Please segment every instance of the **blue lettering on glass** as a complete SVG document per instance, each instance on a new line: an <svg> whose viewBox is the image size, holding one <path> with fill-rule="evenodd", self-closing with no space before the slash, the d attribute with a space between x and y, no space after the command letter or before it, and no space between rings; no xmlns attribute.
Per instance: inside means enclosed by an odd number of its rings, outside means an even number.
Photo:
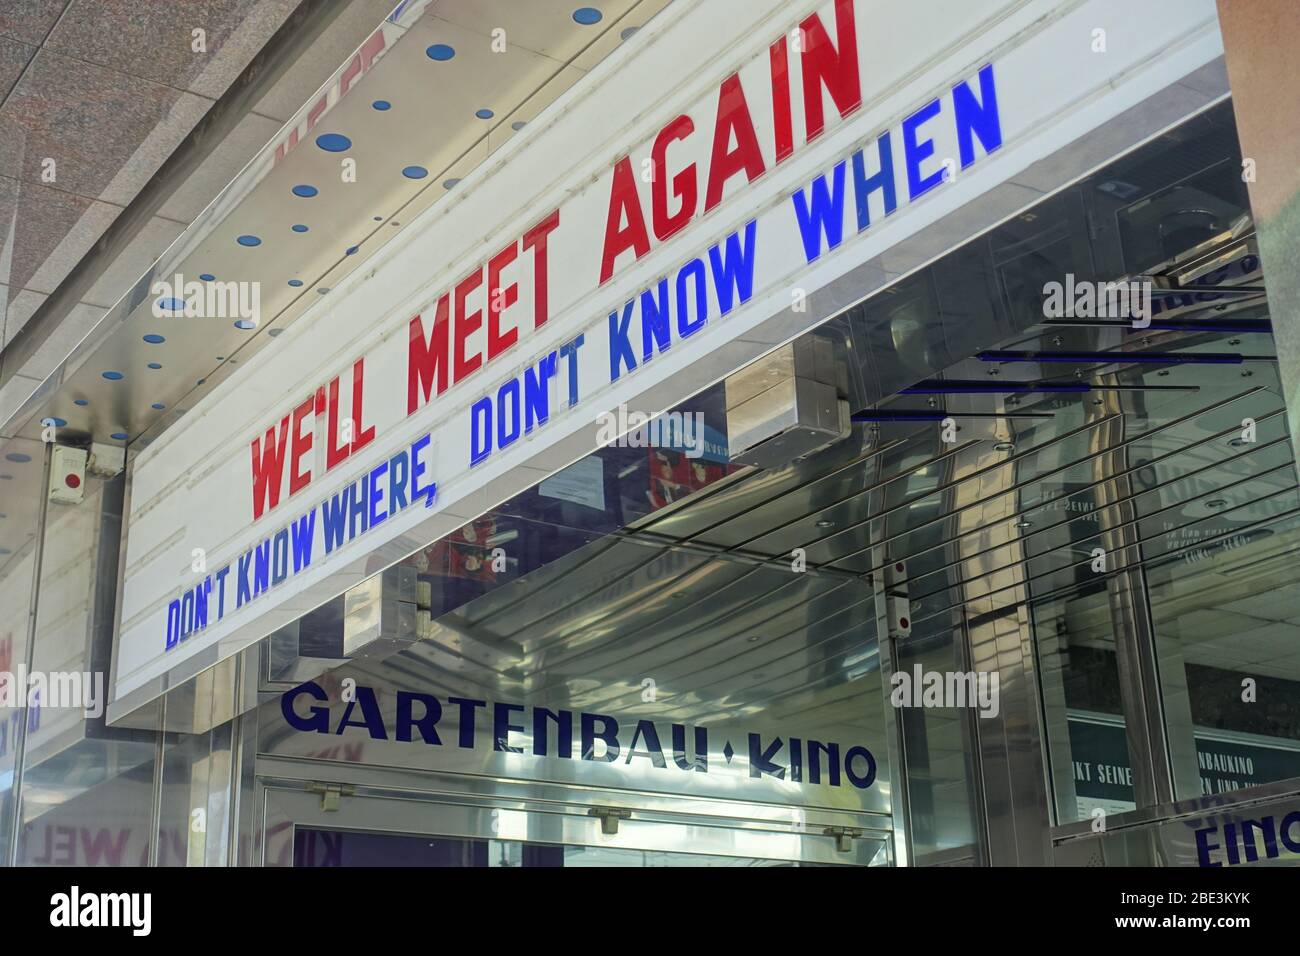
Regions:
<svg viewBox="0 0 1300 956"><path fill-rule="evenodd" d="M687 725L671 723L669 738L662 736L660 724L648 719L637 720L624 747L627 731L613 715L572 711L511 703L452 697L441 700L428 693L397 691L391 735L375 689L361 685L335 718L327 691L311 680L281 695L280 710L287 725L298 732L338 736L349 730L363 731L372 740L414 743L418 741L428 746L445 746L436 726L450 707L457 711L458 749L490 748L494 752L573 760L576 741L581 761L627 765L638 759L660 770L669 766L662 740L671 739L673 763L680 771L709 773L709 731L697 725L688 739ZM748 734L748 778L766 777L838 788L846 784L861 791L873 787L878 766L868 747L857 745L844 749L837 743ZM732 762L730 741L723 751L727 764ZM491 719L478 722L479 710ZM511 735L523 735L530 727L531 739Z"/></svg>

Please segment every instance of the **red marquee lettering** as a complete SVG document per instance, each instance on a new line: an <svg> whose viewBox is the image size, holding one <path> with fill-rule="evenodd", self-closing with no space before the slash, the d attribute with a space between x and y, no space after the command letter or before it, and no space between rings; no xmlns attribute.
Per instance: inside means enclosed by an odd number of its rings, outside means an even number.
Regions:
<svg viewBox="0 0 1300 956"><path fill-rule="evenodd" d="M738 172L744 172L749 182L764 174L765 168L755 130L738 74L733 74L722 82L714 136L705 206L706 213L721 201L725 183ZM736 144L734 150L729 147L734 136Z"/></svg>
<svg viewBox="0 0 1300 956"><path fill-rule="evenodd" d="M804 51L801 59L803 92L807 141L811 141L822 133L825 125L822 90L825 86L842 118L861 106L861 92L853 0L835 0L837 44L833 45L819 16L815 14L801 22L804 39Z"/></svg>
<svg viewBox="0 0 1300 956"><path fill-rule="evenodd" d="M612 278L616 258L628 249L632 249L637 260L649 252L650 243L630 158L625 156L614 167L609 209L603 246L600 285Z"/></svg>

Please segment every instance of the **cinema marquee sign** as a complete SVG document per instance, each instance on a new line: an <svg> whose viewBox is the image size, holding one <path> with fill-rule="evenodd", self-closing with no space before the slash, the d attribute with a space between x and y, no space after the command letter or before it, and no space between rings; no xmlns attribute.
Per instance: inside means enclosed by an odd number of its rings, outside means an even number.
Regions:
<svg viewBox="0 0 1300 956"><path fill-rule="evenodd" d="M1113 87L1111 76L1134 78L1151 62L1142 49L1115 53L1091 70L1062 68L1055 41L1034 44L1036 30L1067 36L1113 0L1092 0L1051 20L1007 2L1004 16L965 7L926 23L909 6L842 0L795 6L765 1L695 5L646 27L640 53L626 49L488 164L428 210L302 318L140 454L133 467L114 698L175 682L248 644L593 450L598 417L616 407L666 408L775 344L756 332L769 319L790 317L796 290L815 290L997 182L986 174L1068 107ZM454 254L449 238L487 235ZM647 95L654 84L676 83L677 94ZM204 568L193 567L194 548L206 555ZM718 37L735 39L720 58Z"/></svg>

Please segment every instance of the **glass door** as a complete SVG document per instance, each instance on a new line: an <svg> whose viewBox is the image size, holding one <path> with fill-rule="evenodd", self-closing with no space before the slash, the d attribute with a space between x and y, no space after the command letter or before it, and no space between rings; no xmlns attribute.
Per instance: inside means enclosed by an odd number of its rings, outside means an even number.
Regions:
<svg viewBox="0 0 1300 956"><path fill-rule="evenodd" d="M759 818L768 811L760 807L752 818L744 806L736 817L680 813L653 807L586 806L535 801L533 806L494 806L492 796L421 794L371 794L279 781L259 788L263 808L259 859L264 865L306 867L564 867L889 865L889 830L863 821L836 821L832 815L795 823Z"/></svg>

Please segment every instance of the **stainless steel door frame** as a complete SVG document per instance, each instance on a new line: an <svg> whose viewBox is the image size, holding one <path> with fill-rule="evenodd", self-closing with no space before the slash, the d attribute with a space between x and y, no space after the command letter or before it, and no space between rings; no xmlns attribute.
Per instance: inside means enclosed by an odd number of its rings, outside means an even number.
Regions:
<svg viewBox="0 0 1300 956"><path fill-rule="evenodd" d="M260 758L254 791L255 821L253 861L266 866L292 866L294 831L298 827L400 834L431 835L845 865L885 865L891 860L889 818L831 811L807 811L790 808L549 785L525 781L417 772L286 759ZM591 812L602 807L629 811L614 834L603 833L601 820ZM837 829L851 833L845 849L838 848ZM336 797L338 809L326 809Z"/></svg>

